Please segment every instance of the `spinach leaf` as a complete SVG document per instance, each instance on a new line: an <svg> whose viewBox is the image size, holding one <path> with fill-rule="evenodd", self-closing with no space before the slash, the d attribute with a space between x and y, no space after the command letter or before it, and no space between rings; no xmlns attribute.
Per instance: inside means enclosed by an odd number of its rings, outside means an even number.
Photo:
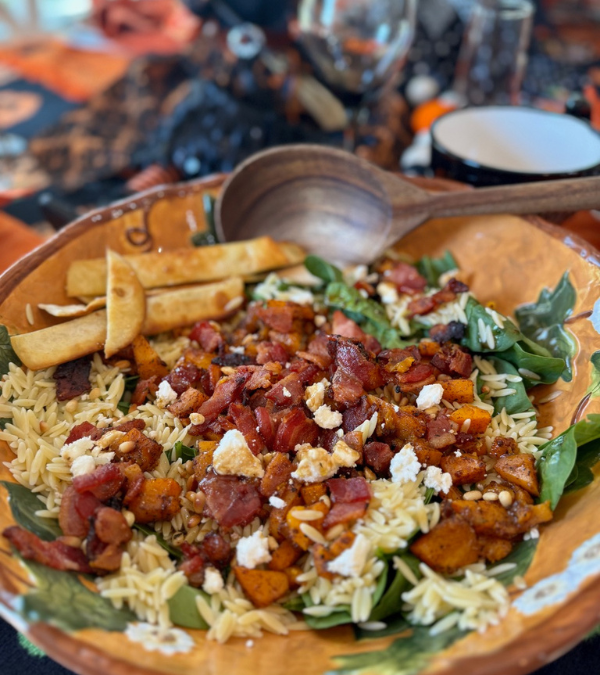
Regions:
<svg viewBox="0 0 600 675"><path fill-rule="evenodd" d="M36 515L36 511L44 509L44 504L40 501L35 493L20 484L3 481L1 483L9 493L9 502L12 514L16 523L25 529L35 534L41 539L45 541L52 541L63 534L57 520L48 518L42 518Z"/></svg>
<svg viewBox="0 0 600 675"><path fill-rule="evenodd" d="M502 354L502 358L510 362L518 368L523 368L532 371L540 376L539 380L530 379L523 375L524 386L528 389L540 383L550 384L556 382L565 368L565 363L564 359L551 356L547 350L533 342L527 338L524 338L516 343L508 350Z"/></svg>
<svg viewBox="0 0 600 675"><path fill-rule="evenodd" d="M207 630L209 627L200 614L197 608L196 599L199 596L204 596L206 600L209 596L201 590L186 585L181 587L173 597L168 600L169 612L170 619L175 625L187 628Z"/></svg>
<svg viewBox="0 0 600 675"><path fill-rule="evenodd" d="M117 405L117 409L121 411L124 415L127 415L129 411L130 407L130 403L123 399L121 399Z"/></svg>
<svg viewBox="0 0 600 675"><path fill-rule="evenodd" d="M304 264L307 270L316 277L321 279L327 283L338 282L343 282L343 274L341 270L335 266L327 262L323 259L314 255L310 255L305 258Z"/></svg>
<svg viewBox="0 0 600 675"><path fill-rule="evenodd" d="M177 441L172 449L168 452L169 460L171 463L175 462L177 459L181 459L183 463L194 459L199 452L194 448L184 445L181 441Z"/></svg>
<svg viewBox="0 0 600 675"><path fill-rule="evenodd" d="M369 618L370 621L380 621L399 613L402 603L401 594L408 590L411 584L404 576L400 570L396 570L394 578L378 603L376 603ZM419 578L420 574L418 566L419 562L417 558L409 553L403 553L398 556L403 559L415 573Z"/></svg>
<svg viewBox="0 0 600 675"><path fill-rule="evenodd" d="M169 555L179 560L183 559L183 554L180 549L171 545L157 532L153 528L143 524L135 523L133 527L147 536L151 535L155 535L158 544L169 553Z"/></svg>
<svg viewBox="0 0 600 675"><path fill-rule="evenodd" d="M0 376L9 373L9 363L13 363L18 366L21 366L21 361L13 350L9 334L7 328L0 324Z"/></svg>
<svg viewBox="0 0 600 675"><path fill-rule="evenodd" d="M542 454L538 462L538 471L541 483L540 501L550 500L552 510L554 510L567 485L576 483L578 474L573 474L578 456L578 448L590 444L600 438L600 414L594 414L577 423L555 438L540 447ZM582 447L583 469L592 468L586 465L591 462L595 463L596 447L585 450Z"/></svg>
<svg viewBox="0 0 600 675"><path fill-rule="evenodd" d="M591 381L590 385L588 388L587 393L594 397L600 395L600 351L597 351L592 354L590 360L592 364Z"/></svg>
<svg viewBox="0 0 600 675"><path fill-rule="evenodd" d="M397 330L393 328L382 305L361 295L357 289L348 286L342 282L331 282L327 287L325 295L325 303L341 310L362 326L365 331L375 337L384 348L403 348L409 344L401 338Z"/></svg>
<svg viewBox="0 0 600 675"><path fill-rule="evenodd" d="M523 381L520 382L507 382L507 388L512 388L516 390L516 393L501 397L496 397L493 399L494 409L494 413L499 414L504 407L509 415L529 410L533 407L527 395ZM496 357L491 357L490 360L498 373L520 376L516 368L509 362Z"/></svg>
<svg viewBox="0 0 600 675"><path fill-rule="evenodd" d="M573 492L582 489L592 483L594 479L594 475L591 469L600 459L600 441L598 439L587 443L578 448L576 462L572 472L566 484L565 493Z"/></svg>
<svg viewBox="0 0 600 675"><path fill-rule="evenodd" d="M462 341L463 346L468 347L471 351L480 353L495 352L504 352L514 345L522 336L510 319L505 319L503 329L496 324L491 315L487 312L485 307L472 297L470 297L465 308L465 312L468 322L465 335ZM479 325L480 318L486 327L488 326L491 328L495 344L494 348L490 348L486 342L482 343L480 338Z"/></svg>
<svg viewBox="0 0 600 675"><path fill-rule="evenodd" d="M305 607L304 601L301 596L296 596L283 604L284 608L290 611L295 612L301 612Z"/></svg>
<svg viewBox="0 0 600 675"><path fill-rule="evenodd" d="M21 561L36 579L37 587L25 595L19 597L16 602L16 610L30 622L46 622L67 631L73 631L88 628L98 628L108 631L124 631L128 623L137 620L134 613L126 609L116 610L111 601L90 590L82 584L77 575L70 572L58 571L32 561Z"/></svg>
<svg viewBox="0 0 600 675"><path fill-rule="evenodd" d="M303 614L303 618L308 626L316 630L321 630L344 624L352 623L351 609L349 605L340 605L335 607L334 611L330 615L322 617L311 616L307 614ZM301 597L305 608L315 606L308 593L304 593Z"/></svg>
<svg viewBox="0 0 600 675"><path fill-rule="evenodd" d="M424 502L425 504L429 504L434 496L435 492L434 488L427 488L425 494L424 498Z"/></svg>
<svg viewBox="0 0 600 675"><path fill-rule="evenodd" d="M516 309L515 315L522 333L528 338L545 347L554 357L564 359L565 365L562 376L565 381L571 381L572 375L571 359L576 351L576 343L574 338L563 326L564 322L572 312L576 299L576 292L566 271L554 290L543 289L535 303L524 305Z"/></svg>
<svg viewBox="0 0 600 675"><path fill-rule="evenodd" d="M387 649L333 657L333 660L340 666L337 670L329 671L329 675L415 675L425 668L433 656L468 634L468 631L463 631L455 627L438 635L430 635L430 626L412 626L410 635L396 639Z"/></svg>
<svg viewBox="0 0 600 675"><path fill-rule="evenodd" d="M5 430L6 426L6 424L12 424L13 422L13 418L0 418L0 428L1 430Z"/></svg>
<svg viewBox="0 0 600 675"><path fill-rule="evenodd" d="M420 274L426 278L429 286L439 286L439 277L444 273L459 267L450 251L446 251L443 257L439 258L432 258L429 256L425 256L418 261L416 266Z"/></svg>
<svg viewBox="0 0 600 675"><path fill-rule="evenodd" d="M516 545L508 556L502 559L497 566L507 563L515 563L516 567L512 569L494 576L494 578L507 587L512 584L516 576L523 576L531 564L537 548L538 540L532 539L530 540L521 542ZM488 569L493 570L494 566Z"/></svg>
<svg viewBox="0 0 600 675"><path fill-rule="evenodd" d="M138 375L132 375L124 378L125 391L133 392L135 389L140 378Z"/></svg>
<svg viewBox="0 0 600 675"><path fill-rule="evenodd" d="M214 218L214 207L216 199L207 193L204 193L202 198L206 224L206 230L195 232L190 238L192 245L196 247L213 245L218 243L218 238L216 234Z"/></svg>
<svg viewBox="0 0 600 675"><path fill-rule="evenodd" d="M356 639L360 641L364 640L375 639L396 635L407 630L412 628L412 626L402 614L398 613L387 618L384 623L387 625L383 628L376 630L366 630L354 624L353 628Z"/></svg>

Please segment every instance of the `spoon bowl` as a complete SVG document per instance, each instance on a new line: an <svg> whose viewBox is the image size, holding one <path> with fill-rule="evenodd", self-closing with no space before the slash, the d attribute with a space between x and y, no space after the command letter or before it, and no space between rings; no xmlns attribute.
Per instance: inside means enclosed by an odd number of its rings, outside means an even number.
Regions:
<svg viewBox="0 0 600 675"><path fill-rule="evenodd" d="M218 238L222 241L244 240L263 235L298 243L310 253L316 253L342 265L372 262L389 246L430 217L459 216L500 213L529 214L554 211L572 211L589 208L600 208L600 176L444 193L432 193L417 187L397 175L381 170L368 162L341 150L315 145L292 145L270 149L254 155L237 167L227 180L216 204L215 225Z"/></svg>

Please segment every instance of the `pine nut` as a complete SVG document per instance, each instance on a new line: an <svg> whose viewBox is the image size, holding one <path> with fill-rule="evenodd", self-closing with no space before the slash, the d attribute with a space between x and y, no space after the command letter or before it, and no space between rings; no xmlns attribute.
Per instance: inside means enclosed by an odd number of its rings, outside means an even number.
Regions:
<svg viewBox="0 0 600 675"><path fill-rule="evenodd" d="M131 366L130 361L126 360L119 360L113 365L116 367L122 370L127 369Z"/></svg>
<svg viewBox="0 0 600 675"><path fill-rule="evenodd" d="M205 422L205 418L202 414L194 412L190 414L190 422L195 425L200 425L204 423Z"/></svg>
<svg viewBox="0 0 600 675"><path fill-rule="evenodd" d="M78 402L76 399L72 399L66 403L65 407L65 411L72 413L76 412L78 407Z"/></svg>
<svg viewBox="0 0 600 675"><path fill-rule="evenodd" d="M195 527L200 524L201 520L201 516L197 514L192 516L188 519L187 524L188 529Z"/></svg>
<svg viewBox="0 0 600 675"><path fill-rule="evenodd" d="M172 539L172 543L176 546L180 546L185 540L185 534L180 532L176 534L175 534Z"/></svg>
<svg viewBox="0 0 600 675"><path fill-rule="evenodd" d="M198 515L203 513L206 500L206 495L202 492L198 492L195 496L193 502L192 500L194 510Z"/></svg>
<svg viewBox="0 0 600 675"><path fill-rule="evenodd" d="M499 498L497 493L493 492L487 492L483 494L483 499L486 501L497 501Z"/></svg>
<svg viewBox="0 0 600 675"><path fill-rule="evenodd" d="M100 388L96 387L90 391L89 396L90 401L93 401L100 397L101 393L101 392Z"/></svg>
<svg viewBox="0 0 600 675"><path fill-rule="evenodd" d="M196 493L193 491L187 491L185 495L186 499L191 503L193 503L196 496Z"/></svg>
<svg viewBox="0 0 600 675"><path fill-rule="evenodd" d="M119 452L126 454L131 452L135 449L136 445L134 441L124 441L126 442L122 442L119 446Z"/></svg>
<svg viewBox="0 0 600 675"><path fill-rule="evenodd" d="M196 479L195 475L192 475L187 478L186 485L186 490L188 491L192 491L196 481Z"/></svg>
<svg viewBox="0 0 600 675"><path fill-rule="evenodd" d="M41 421L40 424L39 423L41 433L45 433L49 429L49 425L44 421Z"/></svg>
<svg viewBox="0 0 600 675"><path fill-rule="evenodd" d="M365 478L367 478L367 480L372 481L376 479L376 475L372 470L367 467L365 467L364 472Z"/></svg>
<svg viewBox="0 0 600 675"><path fill-rule="evenodd" d="M463 495L463 499L469 501L473 501L478 500L482 498L482 494L481 491L477 490L472 490L468 492L467 492Z"/></svg>
<svg viewBox="0 0 600 675"><path fill-rule="evenodd" d="M132 527L135 522L135 517L134 513L128 510L123 510L122 513L129 527Z"/></svg>
<svg viewBox="0 0 600 675"><path fill-rule="evenodd" d="M499 500L502 505L506 508L508 508L512 505L513 501L513 497L509 491L501 491L499 494Z"/></svg>

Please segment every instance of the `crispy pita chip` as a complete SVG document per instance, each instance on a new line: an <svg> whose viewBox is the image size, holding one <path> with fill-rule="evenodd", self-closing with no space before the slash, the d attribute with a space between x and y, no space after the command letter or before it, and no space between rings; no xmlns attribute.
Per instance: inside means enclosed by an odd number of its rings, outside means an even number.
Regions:
<svg viewBox="0 0 600 675"><path fill-rule="evenodd" d="M104 352L107 359L131 343L140 333L144 322L146 311L146 300L144 290L130 264L120 255L109 249L107 253L107 285L106 294L107 316L107 333Z"/></svg>
<svg viewBox="0 0 600 675"><path fill-rule="evenodd" d="M240 276L255 274L262 271L278 269L301 263L305 256L303 250L295 244L276 242L269 237L262 237L253 240L216 245L208 247L188 248L158 253L152 252L125 257L136 273L144 288L168 287L195 282L205 282L229 278L233 273ZM104 294L106 286L106 261L101 259L75 261L71 263L67 275L67 294L72 297Z"/></svg>
<svg viewBox="0 0 600 675"><path fill-rule="evenodd" d="M70 361L102 349L106 335L106 310L101 310L94 313L37 331L11 337L11 343L14 350L25 366L33 370L39 370Z"/></svg>
<svg viewBox="0 0 600 675"><path fill-rule="evenodd" d="M219 319L233 312L244 302L244 287L241 278L233 278L225 281L169 291L147 298L146 316L142 330L143 334L150 335L185 326L207 319ZM11 337L12 346L24 365L33 370L43 369L55 365L101 350L106 340L107 324L107 311L101 310L91 314L44 329Z"/></svg>
<svg viewBox="0 0 600 675"><path fill-rule="evenodd" d="M218 319L228 315L240 307L244 299L244 283L238 276L228 280L212 284L196 286L170 291L147 297L147 313L142 332L146 335L152 335L197 322L209 318Z"/></svg>
<svg viewBox="0 0 600 675"><path fill-rule="evenodd" d="M38 307L52 316L62 318L74 318L87 315L94 311L106 307L106 297L98 297L83 305L79 304L67 305L43 304L38 304Z"/></svg>

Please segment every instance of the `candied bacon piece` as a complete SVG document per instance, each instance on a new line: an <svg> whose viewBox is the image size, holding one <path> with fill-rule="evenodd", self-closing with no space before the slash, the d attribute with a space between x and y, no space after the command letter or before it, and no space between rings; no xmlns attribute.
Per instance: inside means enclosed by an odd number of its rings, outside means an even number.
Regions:
<svg viewBox="0 0 600 675"><path fill-rule="evenodd" d="M241 354L234 352L223 354L212 359L211 363L215 364L219 366L236 367L243 365L248 365L254 362L253 358L245 354Z"/></svg>
<svg viewBox="0 0 600 675"><path fill-rule="evenodd" d="M236 427L243 435L252 453L256 455L259 454L265 445L257 429L257 422L251 409L239 403L232 403L229 407L229 414L232 418Z"/></svg>
<svg viewBox="0 0 600 675"><path fill-rule="evenodd" d="M288 360L288 355L286 349L278 342L261 342L256 345L257 353L256 362L261 365L271 362L278 362L284 365Z"/></svg>
<svg viewBox="0 0 600 675"><path fill-rule="evenodd" d="M211 532L205 536L201 543L201 551L212 565L219 569L224 569L229 563L232 557L233 553L230 543L223 538L218 532Z"/></svg>
<svg viewBox="0 0 600 675"><path fill-rule="evenodd" d="M94 425L86 421L73 427L65 441L65 445L72 443L85 437L89 437L93 440L97 440L102 434L101 430L97 429Z"/></svg>
<svg viewBox="0 0 600 675"><path fill-rule="evenodd" d="M362 330L358 324L351 319L347 317L339 310L335 310L332 317L332 325L331 334L348 338L352 338L361 342L366 349L377 355L381 350L381 345L374 337L367 334Z"/></svg>
<svg viewBox="0 0 600 675"><path fill-rule="evenodd" d="M132 538L132 531L125 518L121 512L109 507L102 507L97 512L95 517L94 526L96 535L103 543L118 545L126 543Z"/></svg>
<svg viewBox="0 0 600 675"><path fill-rule="evenodd" d="M91 356L86 356L61 364L57 367L52 378L56 381L56 397L58 401L63 401L71 399L91 391L91 384L89 378L91 367Z"/></svg>
<svg viewBox="0 0 600 675"><path fill-rule="evenodd" d="M206 562L204 558L199 554L185 560L178 565L177 569L185 574L188 580L189 585L195 588L201 588L204 582Z"/></svg>
<svg viewBox="0 0 600 675"><path fill-rule="evenodd" d="M198 411L205 418L205 422L200 425L192 425L189 432L192 435L201 435L216 418L222 412L233 402L240 396L246 382L252 375L248 372L238 373L218 383L211 398L203 403Z"/></svg>
<svg viewBox="0 0 600 675"><path fill-rule="evenodd" d="M273 300L268 300L266 307L258 306L255 311L256 315L270 328L279 333L285 334L290 333L298 328L297 321L308 321L312 322L314 319L314 311L311 307L290 302Z"/></svg>
<svg viewBox="0 0 600 675"><path fill-rule="evenodd" d="M273 446L273 450L277 452L291 452L298 444L307 443L312 445L317 441L319 434L319 428L314 421L306 416L302 409L298 408L292 408L285 413L277 430Z"/></svg>
<svg viewBox="0 0 600 675"><path fill-rule="evenodd" d="M194 325L189 335L189 339L197 342L205 352L216 352L226 343L217 325L208 321L202 321L195 324Z"/></svg>
<svg viewBox="0 0 600 675"><path fill-rule="evenodd" d="M118 493L123 485L124 479L123 471L119 465L111 463L98 467L91 473L78 476L73 479L73 487L79 493L90 492L101 501L105 501Z"/></svg>
<svg viewBox="0 0 600 675"><path fill-rule="evenodd" d="M433 376L434 378L434 370L429 364L416 362L404 373L400 373L397 378L401 386L404 385L411 385L417 383L421 383L429 379Z"/></svg>
<svg viewBox="0 0 600 675"><path fill-rule="evenodd" d="M278 489L288 483L294 468L286 453L277 453L269 463L260 484L260 491L263 496L270 497L276 493Z"/></svg>
<svg viewBox="0 0 600 675"><path fill-rule="evenodd" d="M106 433L112 430L122 431L120 432L126 433L133 429L137 429L141 431L145 429L146 425L143 419L135 419L134 420L130 420L117 425L111 428L101 429L102 433Z"/></svg>
<svg viewBox="0 0 600 675"><path fill-rule="evenodd" d="M143 474L140 468L137 464L132 464L124 469L126 480L126 491L122 502L127 506L141 493L143 485L146 479Z"/></svg>
<svg viewBox="0 0 600 675"><path fill-rule="evenodd" d="M244 481L236 476L223 476L215 474L208 474L202 481L199 486L206 496L206 504L213 518L223 527L231 528L237 525L244 526L249 524L260 511L262 507L260 495L254 482Z"/></svg>
<svg viewBox="0 0 600 675"><path fill-rule="evenodd" d="M329 352L328 346L329 342L328 336L323 334L316 334L311 340L308 345L307 350L309 353L319 357L319 361L318 365L324 369L328 368L333 362L333 360Z"/></svg>
<svg viewBox="0 0 600 675"><path fill-rule="evenodd" d="M306 362L300 359L295 358L289 365L289 372L297 374L300 380L303 385L312 384L315 378L320 372L318 367L314 364Z"/></svg>
<svg viewBox="0 0 600 675"><path fill-rule="evenodd" d="M365 391L361 382L354 376L346 372L344 369L338 368L333 377L331 383L333 398L336 403L344 404L346 406L354 406L364 395Z"/></svg>
<svg viewBox="0 0 600 675"><path fill-rule="evenodd" d="M360 381L366 391L370 391L379 387L386 383L386 379L379 364L370 358L363 345L348 338L334 337L329 337L329 350L331 355L334 359L337 366Z"/></svg>
<svg viewBox="0 0 600 675"><path fill-rule="evenodd" d="M154 396L158 389L158 376L153 376L144 380L140 379L137 383L130 402L132 406L138 406L143 405L150 396Z"/></svg>
<svg viewBox="0 0 600 675"><path fill-rule="evenodd" d="M417 346L416 345L412 345L406 348L397 348L384 350L379 353L376 360L382 365L387 372L397 372L398 368L398 364L408 364L409 367L413 363L421 360L421 355ZM404 369L399 372L406 372Z"/></svg>
<svg viewBox="0 0 600 675"><path fill-rule="evenodd" d="M470 376L472 369L472 356L466 352L458 345L452 343L448 343L443 345L441 350L434 355L430 364L446 375L457 375L467 378Z"/></svg>
<svg viewBox="0 0 600 675"><path fill-rule="evenodd" d="M280 363L273 361L268 363L263 367L256 367L252 370L252 374L244 389L248 391L253 391L257 389L265 389L270 388L273 383L273 380L278 376L282 369L282 367Z"/></svg>
<svg viewBox="0 0 600 675"><path fill-rule="evenodd" d="M164 378L170 385L173 390L179 395L183 394L187 389L200 382L202 374L200 370L192 363L184 362L179 364Z"/></svg>
<svg viewBox="0 0 600 675"><path fill-rule="evenodd" d="M364 422L370 419L377 410L377 406L371 403L366 396L362 396L357 403L343 412L343 422L342 427L344 432L348 433L353 431Z"/></svg>
<svg viewBox="0 0 600 675"><path fill-rule="evenodd" d="M390 464L394 454L388 444L380 442L369 442L364 447L364 463L375 471L379 475L387 474L389 470Z"/></svg>
<svg viewBox="0 0 600 675"><path fill-rule="evenodd" d="M81 515L76 507L77 502L81 495L78 494L72 486L68 486L63 494L60 507L59 516L59 525L64 535L69 536L73 536L82 538L88 535L89 525L87 518ZM98 504L101 503L97 500Z"/></svg>
<svg viewBox="0 0 600 675"><path fill-rule="evenodd" d="M172 413L175 417L182 418L189 418L190 414L198 410L202 404L204 402L209 399L206 395L196 389L190 387L180 395L178 399L167 407L167 410Z"/></svg>
<svg viewBox="0 0 600 675"><path fill-rule="evenodd" d="M362 477L356 477L347 479L341 478L332 478L327 481L327 486L329 489L333 504L342 503L369 502L372 495L367 481Z"/></svg>
<svg viewBox="0 0 600 675"><path fill-rule="evenodd" d="M42 540L34 534L20 527L13 526L3 530L3 535L19 552L26 559L34 561L57 570L72 571L87 574L93 573L82 550L74 547L69 546L58 540L51 542L47 542Z"/></svg>
<svg viewBox="0 0 600 675"><path fill-rule="evenodd" d="M354 502L350 503L339 503L334 505L325 517L323 524L324 529L328 529L338 524L343 524L358 520L364 516L366 512L367 506L367 502Z"/></svg>
<svg viewBox="0 0 600 675"><path fill-rule="evenodd" d="M121 566L122 552L121 548L115 544L106 544L102 543L102 546L97 549L95 557L90 560L90 565L97 574L103 573L114 572L118 570Z"/></svg>
<svg viewBox="0 0 600 675"><path fill-rule="evenodd" d="M427 285L427 281L417 270L414 266L404 262L396 262L391 269L385 271L383 275L385 280L395 285L399 292L403 293L412 294L423 291Z"/></svg>
<svg viewBox="0 0 600 675"><path fill-rule="evenodd" d="M259 431L268 449L271 449L275 439L275 426L267 408L261 406L257 406L254 411L256 418Z"/></svg>
<svg viewBox="0 0 600 675"><path fill-rule="evenodd" d="M447 289L456 294L457 294L469 291L469 286L456 278L452 277L447 283L444 288Z"/></svg>
<svg viewBox="0 0 600 675"><path fill-rule="evenodd" d="M266 398L281 406L291 406L300 404L304 396L304 388L300 377L298 373L292 372L277 383L265 394Z"/></svg>
<svg viewBox="0 0 600 675"><path fill-rule="evenodd" d="M428 420L426 424L427 428L426 439L434 449L438 449L446 447L454 443L455 439L455 435L452 431L451 420L444 414L440 413L436 418Z"/></svg>
<svg viewBox="0 0 600 675"><path fill-rule="evenodd" d="M339 439L335 429L321 429L320 432L320 436L318 442L318 446L325 448L328 452L332 452L335 444Z"/></svg>
<svg viewBox="0 0 600 675"><path fill-rule="evenodd" d="M433 311L438 306L432 296L423 296L413 300L407 305L408 317L425 315Z"/></svg>
<svg viewBox="0 0 600 675"><path fill-rule="evenodd" d="M436 324L429 329L429 338L440 344L453 340L459 341L464 337L466 330L466 326L460 322L456 321L451 321L447 324Z"/></svg>

